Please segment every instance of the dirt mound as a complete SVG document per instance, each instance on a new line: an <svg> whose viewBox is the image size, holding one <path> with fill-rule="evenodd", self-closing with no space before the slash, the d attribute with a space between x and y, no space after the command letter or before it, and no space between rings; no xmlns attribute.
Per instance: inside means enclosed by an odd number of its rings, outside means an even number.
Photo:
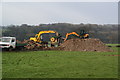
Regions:
<svg viewBox="0 0 120 80"><path fill-rule="evenodd" d="M112 50L106 46L103 42L98 39L82 39L74 38L76 39L72 39L68 40L61 44L61 47L63 47L63 50L66 51L92 51L105 52L110 52L114 50Z"/></svg>

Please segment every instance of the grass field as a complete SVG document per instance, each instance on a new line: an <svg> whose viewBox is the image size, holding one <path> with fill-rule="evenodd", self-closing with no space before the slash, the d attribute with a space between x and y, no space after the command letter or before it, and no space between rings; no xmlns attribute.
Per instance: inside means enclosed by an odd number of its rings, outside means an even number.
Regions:
<svg viewBox="0 0 120 80"><path fill-rule="evenodd" d="M120 44L105 44L111 46L116 46L120 45Z"/></svg>
<svg viewBox="0 0 120 80"><path fill-rule="evenodd" d="M118 48L114 47L116 48L112 48L116 51L114 52L82 52L72 51L74 52L66 51L33 51L15 52L3 52L2 55L2 64L3 68L2 69L2 77L5 78L117 78L118 76L118 56L107 56L110 55L118 54Z"/></svg>

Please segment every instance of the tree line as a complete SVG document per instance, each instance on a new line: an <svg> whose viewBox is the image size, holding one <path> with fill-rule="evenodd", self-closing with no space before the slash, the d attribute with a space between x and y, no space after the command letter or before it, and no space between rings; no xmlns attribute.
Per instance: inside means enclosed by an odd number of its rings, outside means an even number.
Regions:
<svg viewBox="0 0 120 80"><path fill-rule="evenodd" d="M35 34L36 34L40 31L48 30L52 30L56 31L62 35L64 38L66 34L67 33L72 32L74 31L78 33L80 33L80 30L84 30L90 34L90 38L98 38L105 43L117 43L119 42L118 37L118 26L115 24L97 25L99 24L86 24L80 23L82 24L77 24L61 23L55 23L51 24L47 24L31 25L26 24L18 25L13 25L5 26L1 26L2 28L2 36L13 36L17 38L17 39L21 41L26 40L27 40L31 37L35 36Z"/></svg>

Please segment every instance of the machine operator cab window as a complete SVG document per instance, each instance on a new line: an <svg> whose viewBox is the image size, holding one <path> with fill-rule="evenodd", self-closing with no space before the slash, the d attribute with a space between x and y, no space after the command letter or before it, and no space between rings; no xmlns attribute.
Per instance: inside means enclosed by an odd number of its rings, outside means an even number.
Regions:
<svg viewBox="0 0 120 80"><path fill-rule="evenodd" d="M42 42L43 40L43 36L41 34L40 39Z"/></svg>

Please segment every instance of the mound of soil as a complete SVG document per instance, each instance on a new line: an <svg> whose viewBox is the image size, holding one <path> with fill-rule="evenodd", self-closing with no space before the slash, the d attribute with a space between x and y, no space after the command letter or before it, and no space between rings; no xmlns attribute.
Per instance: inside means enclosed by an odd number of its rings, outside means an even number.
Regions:
<svg viewBox="0 0 120 80"><path fill-rule="evenodd" d="M63 50L66 51L92 51L105 52L110 52L114 51L112 50L106 46L103 42L98 39L81 39L76 38L68 40L61 44L61 47L63 47Z"/></svg>

